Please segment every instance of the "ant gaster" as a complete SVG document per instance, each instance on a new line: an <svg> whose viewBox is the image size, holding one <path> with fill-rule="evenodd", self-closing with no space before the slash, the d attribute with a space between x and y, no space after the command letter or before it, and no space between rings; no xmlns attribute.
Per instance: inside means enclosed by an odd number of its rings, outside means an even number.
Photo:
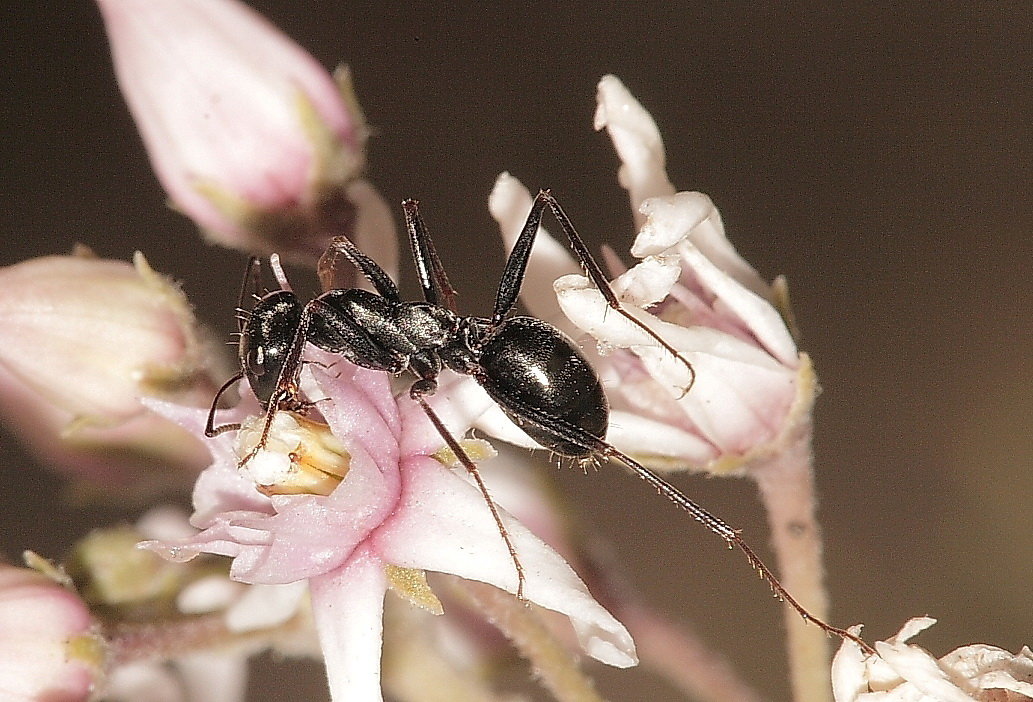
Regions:
<svg viewBox="0 0 1033 702"><path fill-rule="evenodd" d="M242 327L239 348L240 370L216 394L205 429L208 437L239 428L238 423L214 427L214 412L220 395L245 377L267 416L258 446L241 461L242 466L266 444L273 414L282 410L302 411L312 404L301 397L299 382L306 342L363 367L397 374L408 372L416 377L408 392L475 480L486 500L514 564L518 578L517 596L522 598L525 575L516 550L476 467L424 398L436 392L439 373L445 368L473 377L508 417L537 443L558 455L581 460L614 458L729 545L740 549L777 597L826 632L856 642L868 653L872 649L856 635L814 617L790 595L734 528L699 505L659 475L606 442L609 407L598 376L574 342L552 325L531 316L511 316L546 206L563 228L574 254L613 310L639 327L695 375L691 365L651 329L624 310L596 261L549 190L539 192L503 271L491 318L460 316L455 309L455 296L414 200L402 203L410 242L423 294L423 301L403 301L395 284L381 267L343 235L335 237L320 262L320 279L331 280L337 257L342 255L372 283L375 293L361 288L330 289L303 306L280 274L282 288L260 297ZM249 274L260 264L252 258Z"/></svg>

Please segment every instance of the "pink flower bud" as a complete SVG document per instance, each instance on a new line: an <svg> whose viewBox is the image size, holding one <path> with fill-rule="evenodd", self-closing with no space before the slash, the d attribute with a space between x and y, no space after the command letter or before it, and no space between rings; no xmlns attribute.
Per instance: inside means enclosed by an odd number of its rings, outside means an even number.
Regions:
<svg viewBox="0 0 1033 702"><path fill-rule="evenodd" d="M102 670L103 646L87 607L74 592L37 571L0 564L0 697L13 702L52 701L72 702L87 699Z"/></svg>
<svg viewBox="0 0 1033 702"><path fill-rule="evenodd" d="M5 331L0 353L0 414L45 457L76 473L108 478L126 464L155 463L200 467L207 455L200 442L166 420L150 413L138 402L141 396L175 397L201 405L210 398L214 382L208 375L210 348L201 343L191 309L178 287L151 269L140 253L133 264L84 256L53 256L29 260L0 270L0 323Z"/></svg>
<svg viewBox="0 0 1033 702"><path fill-rule="evenodd" d="M107 27L119 83L142 135L156 173L176 207L196 221L217 243L257 252L300 250L318 255L309 229L329 202L336 222L354 215L344 190L362 168L365 129L346 71L339 71L335 81L311 56L249 7L231 0L97 0Z"/></svg>

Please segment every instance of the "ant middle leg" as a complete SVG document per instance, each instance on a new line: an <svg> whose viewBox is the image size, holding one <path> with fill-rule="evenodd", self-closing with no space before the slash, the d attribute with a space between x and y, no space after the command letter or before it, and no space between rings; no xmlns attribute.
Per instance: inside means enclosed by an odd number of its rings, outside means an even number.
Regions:
<svg viewBox="0 0 1033 702"><path fill-rule="evenodd" d="M508 531L503 522L498 508L490 494L476 465L425 399L425 397L434 393L438 387L433 379L421 379L410 387L409 395L421 408L452 452L472 477L485 500L511 558L517 575L516 596L518 600L524 600L525 571Z"/></svg>

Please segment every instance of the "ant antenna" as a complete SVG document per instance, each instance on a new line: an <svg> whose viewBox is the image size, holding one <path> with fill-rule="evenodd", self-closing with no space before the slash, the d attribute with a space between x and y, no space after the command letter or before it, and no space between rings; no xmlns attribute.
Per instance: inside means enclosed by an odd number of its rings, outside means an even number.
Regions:
<svg viewBox="0 0 1033 702"><path fill-rule="evenodd" d="M281 289L287 291L292 291L292 288L282 267L280 256L276 253L272 253L269 258L270 266Z"/></svg>

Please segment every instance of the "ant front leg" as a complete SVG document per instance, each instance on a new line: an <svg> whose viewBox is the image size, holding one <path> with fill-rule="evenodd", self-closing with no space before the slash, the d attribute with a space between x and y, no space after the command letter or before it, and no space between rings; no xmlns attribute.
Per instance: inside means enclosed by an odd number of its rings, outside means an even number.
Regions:
<svg viewBox="0 0 1033 702"><path fill-rule="evenodd" d="M410 388L409 395L421 408L451 451L472 477L485 500L511 558L517 575L516 598L524 601L524 586L526 578L523 566L519 559L516 549L504 524L497 506L490 494L476 465L425 399L426 396L433 395L437 389L436 380L425 378L414 383Z"/></svg>
<svg viewBox="0 0 1033 702"><path fill-rule="evenodd" d="M571 250L610 308L639 328L676 359L685 366L690 375L689 385L683 389L683 395L690 390L695 381L695 368L672 345L625 309L610 285L605 274L594 258L585 242L549 190L540 190L533 203L522 230L512 250L502 275L498 289L495 307L491 320L493 326L497 326L515 305L526 271L532 247L540 226L544 209L548 207L562 228L569 242Z"/></svg>

